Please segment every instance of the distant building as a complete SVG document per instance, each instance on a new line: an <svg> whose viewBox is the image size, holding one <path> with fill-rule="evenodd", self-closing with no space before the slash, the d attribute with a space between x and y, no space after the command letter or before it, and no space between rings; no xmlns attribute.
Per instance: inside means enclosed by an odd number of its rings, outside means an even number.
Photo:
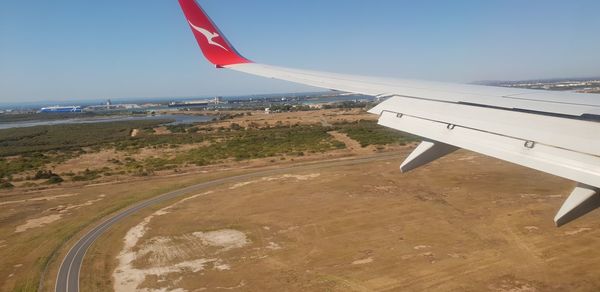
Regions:
<svg viewBox="0 0 600 292"><path fill-rule="evenodd" d="M109 99L105 104L99 105L92 105L85 108L86 111L103 111L120 110L124 110L139 109L142 107L136 104L113 104Z"/></svg>
<svg viewBox="0 0 600 292"><path fill-rule="evenodd" d="M222 101L220 97L216 97L212 99L195 100L193 101L175 102L171 102L167 105L170 107L206 107L210 105L217 105L221 103Z"/></svg>
<svg viewBox="0 0 600 292"><path fill-rule="evenodd" d="M54 106L50 107L45 107L40 109L40 113L78 113L82 112L82 108L79 106Z"/></svg>

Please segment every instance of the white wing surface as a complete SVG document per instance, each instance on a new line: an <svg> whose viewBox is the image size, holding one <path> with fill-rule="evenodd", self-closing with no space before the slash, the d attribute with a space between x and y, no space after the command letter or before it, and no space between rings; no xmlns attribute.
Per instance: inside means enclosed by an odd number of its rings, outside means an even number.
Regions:
<svg viewBox="0 0 600 292"><path fill-rule="evenodd" d="M403 80L339 74L285 68L255 63L241 56L226 39L198 4L193 0L179 0L186 17L206 58L216 66L254 75L289 81L329 89L387 98L369 112L379 115L379 124L391 128L423 137L424 141L407 159L400 168L404 171L409 171L454 151L459 148L463 148L575 181L579 184L554 218L557 225L563 225L600 206L600 95L507 88L410 80ZM207 33L198 33L198 27Z"/></svg>

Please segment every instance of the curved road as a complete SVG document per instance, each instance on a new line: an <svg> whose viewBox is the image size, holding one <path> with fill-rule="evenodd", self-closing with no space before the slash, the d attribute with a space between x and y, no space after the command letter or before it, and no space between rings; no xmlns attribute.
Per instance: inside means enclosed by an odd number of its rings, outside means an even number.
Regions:
<svg viewBox="0 0 600 292"><path fill-rule="evenodd" d="M286 167L278 169L263 170L247 174L218 179L202 183L167 193L158 196L136 204L114 215L91 230L76 242L64 258L59 269L56 280L55 291L60 292L79 292L79 277L82 264L86 253L90 246L109 228L123 219L145 208L161 203L165 201L210 187L252 178L278 174L288 172L293 170L298 171L359 164L379 160L386 160L399 154L394 153L367 157L342 160L320 162Z"/></svg>

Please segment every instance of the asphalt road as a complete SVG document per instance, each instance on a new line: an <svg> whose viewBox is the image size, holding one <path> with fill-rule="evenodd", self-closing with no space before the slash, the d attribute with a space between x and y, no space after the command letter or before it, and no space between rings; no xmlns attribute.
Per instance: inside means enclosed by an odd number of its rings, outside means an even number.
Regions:
<svg viewBox="0 0 600 292"><path fill-rule="evenodd" d="M207 188L252 178L280 174L292 171L298 171L359 164L381 160L387 160L399 154L395 153L393 154L386 154L360 158L312 163L297 165L276 169L262 170L246 174L218 179L202 183L167 193L158 196L136 204L114 215L105 221L93 228L76 242L66 255L61 264L56 280L55 291L60 292L79 292L79 277L82 264L86 253L90 246L109 228L123 219L143 209L163 202L178 197L194 193Z"/></svg>

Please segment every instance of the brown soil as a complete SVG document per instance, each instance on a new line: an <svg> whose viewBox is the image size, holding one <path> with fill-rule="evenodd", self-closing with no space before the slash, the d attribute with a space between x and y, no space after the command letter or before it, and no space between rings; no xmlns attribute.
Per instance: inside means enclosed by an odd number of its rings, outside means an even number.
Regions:
<svg viewBox="0 0 600 292"><path fill-rule="evenodd" d="M600 286L600 255L595 247L600 241L600 213L595 212L563 228L555 228L551 219L572 186L571 182L464 151L460 151L411 173L402 174L396 169L405 153L388 162L371 162L359 165L295 172L244 181L212 189L205 196L198 196L155 216L144 225L144 232L131 250L136 252L130 267L134 271L151 271L138 278L136 287L150 289L219 290L225 288L244 291L596 291ZM83 287L94 287L101 290L121 287L115 283L114 273L119 264L115 259L124 250L123 239L143 218L132 218L95 244L86 261ZM228 249L205 243L195 235L226 231L245 241Z"/></svg>
<svg viewBox="0 0 600 292"><path fill-rule="evenodd" d="M397 169L410 147L392 146L383 148L398 154L395 159L350 166L293 172L242 181L208 190L206 194L148 209L111 228L88 252L82 272L82 291L107 291L115 287L114 273L119 263L118 254L128 250L133 253L130 270L141 276L141 288L167 288L256 291L383 291L600 291L600 255L595 247L600 243L600 212L595 212L563 228L554 228L552 218L573 186L571 182L464 151L459 152L408 174L400 174ZM276 168L302 162L370 155L383 150L371 147L363 148L343 133L331 132L332 136L346 144L349 148L299 157L270 158L239 162L234 161L203 167L188 167L158 172L153 177L111 176L89 182L65 183L59 186L44 185L42 190L22 188L0 192L0 291L35 290L39 273L54 250L63 245L51 263L45 288L50 291L58 264L78 232L96 223L108 214L149 197L200 182L266 167ZM228 127L233 122L246 126L305 123L326 125L338 122L377 118L359 111L328 110L324 111L265 115L258 113L211 125ZM198 144L166 149L143 149L134 154L109 150L84 155L54 167L56 173L76 172L88 169L117 168L110 159L165 157L203 145ZM157 211L170 206L149 220L141 237L129 248L122 242L129 231Z"/></svg>

